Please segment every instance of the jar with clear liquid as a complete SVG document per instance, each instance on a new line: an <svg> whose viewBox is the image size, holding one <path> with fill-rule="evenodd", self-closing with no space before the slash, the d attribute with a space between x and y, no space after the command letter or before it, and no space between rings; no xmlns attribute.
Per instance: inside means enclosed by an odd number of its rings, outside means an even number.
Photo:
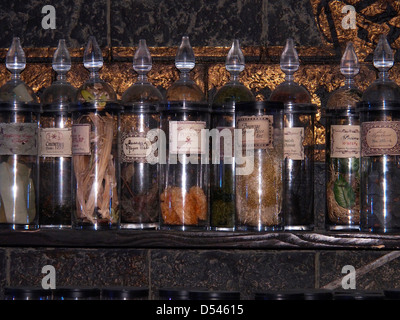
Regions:
<svg viewBox="0 0 400 320"><path fill-rule="evenodd" d="M360 183L361 203L361 230L382 233L400 232L400 169L399 165L400 157L400 87L388 77L388 70L394 65L394 56L385 36L381 35L374 53L374 65L379 71L379 77L363 92L362 101L357 104L357 109L360 113L361 133L361 179Z"/></svg>
<svg viewBox="0 0 400 320"><path fill-rule="evenodd" d="M0 88L0 216L0 227L4 228L32 230L38 228L38 184L39 180L38 135L40 116L40 106L34 92L20 78L20 73L25 68L26 60L19 38L15 37L6 57L6 67L12 74L11 79Z"/></svg>
<svg viewBox="0 0 400 320"><path fill-rule="evenodd" d="M209 175L207 130L210 124L210 116L209 107L201 90L189 76L189 71L194 67L195 59L188 37L183 37L181 45L178 50L176 58L176 65L181 73L180 78L167 90L166 103L159 106L160 116L160 132L164 135L163 139L166 146L165 159L160 159L160 229L197 230L204 230L209 228L209 208L208 193Z"/></svg>
<svg viewBox="0 0 400 320"><path fill-rule="evenodd" d="M293 74L298 70L300 64L292 39L288 39L281 57L280 65L286 76L285 81L276 88L272 93L269 100L283 102L285 106L284 123L284 195L285 199L283 207L285 230L313 230L314 226L314 131L315 115L317 110L316 105L311 103L311 97L309 93L306 89L295 82Z"/></svg>
<svg viewBox="0 0 400 320"><path fill-rule="evenodd" d="M64 39L60 39L53 58L53 68L58 74L56 81L42 93L42 115L40 121L39 151L40 159L40 170L41 174L39 186L39 222L41 228L71 228L72 199L71 180L72 175L71 171L72 161L72 122L69 108L75 103L76 95L76 90L70 83L66 81L66 74L69 70L71 66L71 61L67 47Z"/></svg>

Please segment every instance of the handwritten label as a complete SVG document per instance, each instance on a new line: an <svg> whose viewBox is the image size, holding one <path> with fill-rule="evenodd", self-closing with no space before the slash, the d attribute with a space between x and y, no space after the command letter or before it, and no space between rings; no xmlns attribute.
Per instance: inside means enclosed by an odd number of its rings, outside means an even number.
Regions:
<svg viewBox="0 0 400 320"><path fill-rule="evenodd" d="M72 145L71 128L42 128L40 131L40 155L48 157L71 157L72 153Z"/></svg>
<svg viewBox="0 0 400 320"><path fill-rule="evenodd" d="M134 136L133 133L128 134L124 133L121 137L121 160L124 162L131 162L140 161L149 156L152 151L152 145L151 141L144 136Z"/></svg>
<svg viewBox="0 0 400 320"><path fill-rule="evenodd" d="M261 116L244 116L238 117L237 122L237 128L242 130L242 136L243 146L247 147L245 139L246 129L254 129L254 149L264 149L273 148L273 115L263 115Z"/></svg>
<svg viewBox="0 0 400 320"><path fill-rule="evenodd" d="M0 155L37 155L38 153L37 133L38 127L36 123L0 123Z"/></svg>
<svg viewBox="0 0 400 320"><path fill-rule="evenodd" d="M90 132L91 128L90 124L76 124L72 126L72 154L75 155L89 155L90 153Z"/></svg>
<svg viewBox="0 0 400 320"><path fill-rule="evenodd" d="M284 128L284 158L287 158L291 160L304 160L304 148L303 144L304 140L304 127L294 127L292 128Z"/></svg>
<svg viewBox="0 0 400 320"><path fill-rule="evenodd" d="M361 150L360 137L360 126L356 125L331 125L331 157L334 158L353 158L351 157L359 158Z"/></svg>
<svg viewBox="0 0 400 320"><path fill-rule="evenodd" d="M200 121L169 121L169 136L170 154L203 154L205 151L205 139L202 139L202 130L206 128L206 122Z"/></svg>
<svg viewBox="0 0 400 320"><path fill-rule="evenodd" d="M400 121L377 121L373 122L364 122L362 125L362 156L396 155L400 155L400 143L399 139L400 129Z"/></svg>

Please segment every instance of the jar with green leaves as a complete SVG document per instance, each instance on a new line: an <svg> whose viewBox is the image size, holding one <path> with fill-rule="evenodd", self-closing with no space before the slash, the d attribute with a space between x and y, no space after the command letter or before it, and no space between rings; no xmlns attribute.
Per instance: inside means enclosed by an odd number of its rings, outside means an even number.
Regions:
<svg viewBox="0 0 400 320"><path fill-rule="evenodd" d="M341 59L340 70L345 77L345 84L333 92L328 99L326 107L326 216L325 226L329 230L359 230L360 218L360 130L359 117L356 111L356 103L361 100L362 92L355 86L353 78L359 73L359 63L352 43L349 42Z"/></svg>

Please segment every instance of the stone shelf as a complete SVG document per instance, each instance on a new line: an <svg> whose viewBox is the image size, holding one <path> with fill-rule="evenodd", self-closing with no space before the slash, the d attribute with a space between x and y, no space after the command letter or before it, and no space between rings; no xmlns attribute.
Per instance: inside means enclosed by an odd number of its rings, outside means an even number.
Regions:
<svg viewBox="0 0 400 320"><path fill-rule="evenodd" d="M359 232L307 232L303 231L295 232L249 232L179 231L145 230L116 230L100 231L78 230L50 230L40 229L34 231L0 230L0 247L74 247L97 248L159 248L172 249L176 248L193 249L273 249L277 250L286 249L312 249L331 249L335 250L342 249L400 250L400 234L375 234Z"/></svg>

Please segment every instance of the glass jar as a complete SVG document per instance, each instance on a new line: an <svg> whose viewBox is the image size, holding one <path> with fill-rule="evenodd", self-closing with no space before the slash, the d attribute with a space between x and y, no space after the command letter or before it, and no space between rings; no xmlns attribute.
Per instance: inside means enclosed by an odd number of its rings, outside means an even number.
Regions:
<svg viewBox="0 0 400 320"><path fill-rule="evenodd" d="M6 68L12 72L11 79L0 88L0 201L0 227L4 228L21 229L29 230L38 228L38 190L39 176L38 135L40 116L40 106L34 93L20 78L20 73L25 67L26 62L25 55L20 45L19 38L14 38L6 58Z"/></svg>
<svg viewBox="0 0 400 320"><path fill-rule="evenodd" d="M236 230L243 230L266 231L273 230L282 230L283 226L282 214L283 196L283 169L282 165L283 155L283 103L279 102L260 101L249 103L240 103L236 105L235 115L236 119L235 140L236 183Z"/></svg>
<svg viewBox="0 0 400 320"><path fill-rule="evenodd" d="M72 182L72 201L74 205L72 211L72 227L76 229L112 229L119 228L120 219L119 198L120 179L119 174L119 138L120 116L120 106L117 102L116 94L112 87L101 79L98 74L103 62L101 52L93 36L91 37L85 51L84 64L90 71L90 78L77 91L77 104L71 107L72 123L72 167L73 171ZM92 55L95 62L92 61Z"/></svg>
<svg viewBox="0 0 400 320"><path fill-rule="evenodd" d="M148 288L132 287L112 287L110 288L102 288L101 291L101 299L104 300L147 300L149 292Z"/></svg>
<svg viewBox="0 0 400 320"><path fill-rule="evenodd" d="M165 133L165 139L167 143L166 160L160 163L160 229L166 229L193 230L207 229L209 225L208 198L209 169L207 148L206 144L208 140L205 134L210 122L210 114L208 104L182 102L159 105L161 131Z"/></svg>
<svg viewBox="0 0 400 320"><path fill-rule="evenodd" d="M71 60L63 38L59 43L53 59L53 68L58 74L57 80L43 92L41 99L43 112L40 121L40 135L39 144L40 166L41 177L39 184L39 220L41 228L71 228L71 223L72 200L71 188L72 143L71 132L72 122L69 107L75 103L76 95L76 90L70 83L66 81L66 74L71 66Z"/></svg>
<svg viewBox="0 0 400 320"><path fill-rule="evenodd" d="M285 103L284 128L284 196L285 198L283 211L284 211L285 230L312 230L314 226L314 138L314 119L316 111L316 106L311 103L311 97L308 90L294 81L294 74L298 69L300 65L298 55L294 45L293 39L288 38L280 59L280 65L281 69L285 74L285 81L276 87L269 99L271 101L279 101Z"/></svg>
<svg viewBox="0 0 400 320"><path fill-rule="evenodd" d="M359 230L360 218L360 133L359 115L356 111L356 103L360 101L363 93L355 86L353 78L359 71L359 63L351 41L347 46L341 60L340 70L345 77L345 84L333 92L328 99L326 107L326 214L325 226L327 230Z"/></svg>
<svg viewBox="0 0 400 320"><path fill-rule="evenodd" d="M61 287L53 290L53 300L100 300L100 289L96 288L86 287Z"/></svg>
<svg viewBox="0 0 400 320"><path fill-rule="evenodd" d="M4 291L5 300L51 300L52 298L52 292L51 290L47 290L40 287L6 287L5 286Z"/></svg>
<svg viewBox="0 0 400 320"><path fill-rule="evenodd" d="M400 87L388 77L388 70L394 65L394 56L385 36L382 35L374 52L373 64L379 71L379 77L363 92L362 101L357 104L357 110L360 114L361 132L361 176L360 180L361 214L361 230L365 231L389 233L400 231L400 169L399 165L400 157Z"/></svg>
<svg viewBox="0 0 400 320"><path fill-rule="evenodd" d="M159 105L160 119L160 131L165 137L160 145L166 145L159 160L160 166L160 229L197 230L204 230L209 228L209 198L208 191L209 177L208 130L210 126L210 111L203 92L200 88L190 77L189 71L195 67L195 57L187 36L183 36L174 62L180 73L180 78L171 85L166 94L166 103Z"/></svg>
<svg viewBox="0 0 400 320"><path fill-rule="evenodd" d="M121 155L121 228L143 229L150 228L157 228L159 224L159 187L157 155L157 150L152 148L157 141L157 135L153 135L154 131L158 129L160 118L156 108L163 99L159 90L148 81L146 74L150 71L152 66L151 57L145 41L141 39L134 57L133 68L138 74L138 80L124 92L121 99L123 110L121 117L120 135Z"/></svg>
<svg viewBox="0 0 400 320"><path fill-rule="evenodd" d="M314 127L316 110L316 105L305 103L285 103L284 128L284 191L285 199L283 208L285 225L285 230L313 230L314 226Z"/></svg>
<svg viewBox="0 0 400 320"><path fill-rule="evenodd" d="M235 159L233 154L235 119L235 104L242 102L254 102L255 98L251 91L239 81L239 73L244 70L245 66L243 53L240 49L238 40L234 40L226 59L226 70L230 72L231 76L230 81L220 88L214 97L212 105L211 124L211 129L216 130L215 137L218 141L214 141L211 148L213 152L218 151L212 158L210 169L210 226L212 230L223 231L233 231L235 227Z"/></svg>

